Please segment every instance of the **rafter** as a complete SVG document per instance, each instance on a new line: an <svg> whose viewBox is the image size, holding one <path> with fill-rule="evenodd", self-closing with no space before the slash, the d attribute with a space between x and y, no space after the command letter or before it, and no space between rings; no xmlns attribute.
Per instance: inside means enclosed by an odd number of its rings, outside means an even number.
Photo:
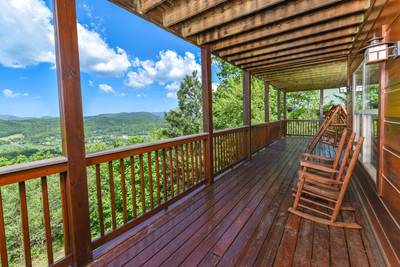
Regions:
<svg viewBox="0 0 400 267"><path fill-rule="evenodd" d="M166 9L164 15L163 23L165 27L170 27L174 25L190 18L198 15L219 5L223 3L227 2L227 0L206 0L208 1L200 0L192 0L188 1L177 1L173 8Z"/></svg>
<svg viewBox="0 0 400 267"><path fill-rule="evenodd" d="M222 8L216 8L204 13L199 16L191 18L190 20L186 21L182 24L182 36L187 37L230 22L255 13L262 10L272 6L287 1L285 0L232 0L224 4Z"/></svg>
<svg viewBox="0 0 400 267"><path fill-rule="evenodd" d="M341 38L329 41L319 43L311 44L305 46L297 47L289 49L283 49L262 54L263 55L249 57L244 59L236 60L238 61L230 60L230 61L237 65L241 65L259 61L266 60L283 56L302 53L304 52L315 51L340 46L349 48L352 41L352 37L344 37L346 38Z"/></svg>
<svg viewBox="0 0 400 267"><path fill-rule="evenodd" d="M273 9L268 9L265 11L258 13L253 16L229 23L203 33L199 33L197 38L198 43L202 44L217 41L217 40L262 27L277 22L295 18L301 15L306 18L305 21L310 21L309 14L316 14L322 12L321 8L326 7L335 3L341 3L330 7L337 11L344 8L347 12L366 8L365 1L363 0L356 0L351 2L339 0L328 0L324 1L314 0L303 0L290 3L284 6L279 6ZM330 17L323 17L319 19L326 19ZM314 13L310 12L315 11Z"/></svg>
<svg viewBox="0 0 400 267"><path fill-rule="evenodd" d="M167 1L168 0L140 0L139 11L139 12L144 13L146 13L160 5Z"/></svg>
<svg viewBox="0 0 400 267"><path fill-rule="evenodd" d="M346 53L342 52L336 52L333 54L316 56L299 59L290 60L271 64L267 64L260 66L249 68L248 68L253 74L257 74L262 72L266 72L266 70L270 70L286 68L293 68L294 66L298 66L307 64L310 65L317 64L323 62L327 62L330 60L334 61L338 61L346 59L347 55Z"/></svg>
<svg viewBox="0 0 400 267"><path fill-rule="evenodd" d="M267 64L271 64L289 61L295 60L308 59L312 60L314 57L319 56L324 56L335 55L339 53L344 55L348 54L349 45L340 45L342 46L338 46L331 48L324 49L320 49L313 51L309 51L297 54L295 54L279 57L266 59L251 63L240 65L242 69L243 68L246 69L264 65Z"/></svg>
<svg viewBox="0 0 400 267"><path fill-rule="evenodd" d="M249 58L261 55L279 51L296 48L308 46L314 44L318 44L329 41L336 40L340 38L353 38L357 27L350 27L331 32L309 36L305 36L304 38L299 38L292 41L285 42L276 44L275 42L271 42L268 46L264 47L259 47L250 51L239 53L233 54L235 55L225 57L227 61L234 61L242 59ZM289 36L291 34L286 34ZM218 54L221 55L221 53Z"/></svg>

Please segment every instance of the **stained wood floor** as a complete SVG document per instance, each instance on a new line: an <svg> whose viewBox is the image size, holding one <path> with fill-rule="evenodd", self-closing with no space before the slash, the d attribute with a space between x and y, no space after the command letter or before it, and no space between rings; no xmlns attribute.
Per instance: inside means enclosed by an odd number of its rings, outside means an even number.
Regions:
<svg viewBox="0 0 400 267"><path fill-rule="evenodd" d="M262 150L255 155L252 160L224 174L213 185L202 190L179 205L173 208L123 241L109 249L93 262L95 266L254 266L385 266L369 227L354 199L354 192L350 191L347 204L357 208L357 212L341 214L344 220L355 220L364 226L362 230L347 230L317 224L300 218L287 212L292 200L291 191L298 167L298 158L309 140L302 138L291 137L279 140L266 149ZM328 149L319 149L322 154L330 154Z"/></svg>

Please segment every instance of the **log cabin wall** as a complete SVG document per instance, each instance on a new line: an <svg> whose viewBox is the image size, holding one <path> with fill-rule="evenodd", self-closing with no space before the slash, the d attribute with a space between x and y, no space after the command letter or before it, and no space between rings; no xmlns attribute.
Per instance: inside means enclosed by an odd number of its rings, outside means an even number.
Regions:
<svg viewBox="0 0 400 267"><path fill-rule="evenodd" d="M379 144L378 149L379 157L377 179L376 185L360 162L358 169L357 176L354 183L361 201L374 229L374 233L379 241L387 262L390 266L400 266L400 139L400 58L398 57L380 65L379 128ZM391 42L400 41L400 0L376 0L367 14L366 20L355 39L349 61L349 72L353 74L363 59L362 55L358 52L374 34L384 37L385 41ZM351 75L349 75L349 84L351 84Z"/></svg>

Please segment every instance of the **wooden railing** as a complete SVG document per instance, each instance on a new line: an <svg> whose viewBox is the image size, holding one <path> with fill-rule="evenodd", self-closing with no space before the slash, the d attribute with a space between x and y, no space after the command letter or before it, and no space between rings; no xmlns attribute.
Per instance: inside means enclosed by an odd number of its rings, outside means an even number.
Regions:
<svg viewBox="0 0 400 267"><path fill-rule="evenodd" d="M208 134L203 133L153 143L136 145L88 154L85 162L87 170L92 246L93 250L120 235L205 183L205 157ZM73 231L69 224L69 201L67 195L67 159L62 157L32 163L0 168L0 250L1 266L8 266L9 262L24 261L27 266L39 264L31 256L33 250L41 249L47 256L48 265L64 266L72 264L72 254L70 246ZM218 131L213 133L213 175L220 173L246 158L249 148L247 144L249 126ZM4 200L1 195L1 190L8 186L14 186L19 199L19 218L13 218L21 223L22 232L17 238L22 239L20 259L10 259L7 253L12 249L7 244L11 236L7 235L4 214ZM274 122L251 126L251 151L255 152L281 136L284 123ZM30 198L26 196L33 193L30 183L35 184L36 192L41 192L43 236L39 245L31 241L40 234L29 230L33 220L29 218L29 207L36 204L30 203ZM54 202L54 194L58 194L59 199ZM62 239L62 245L58 244Z"/></svg>
<svg viewBox="0 0 400 267"><path fill-rule="evenodd" d="M274 141L280 138L283 132L284 123L280 121L276 121L278 122L264 123L263 123L252 125L251 134L251 152L253 153L266 146L270 144Z"/></svg>
<svg viewBox="0 0 400 267"><path fill-rule="evenodd" d="M287 136L312 136L316 134L317 133L320 126L320 120L318 119L289 119L285 121L286 126L285 127Z"/></svg>
<svg viewBox="0 0 400 267"><path fill-rule="evenodd" d="M14 224L18 225L18 218L22 226L22 246L21 257L24 261L26 266L32 266L31 247L32 235L30 231L30 226L32 222L29 218L29 212L28 208L29 204L27 196L27 183L31 189L33 187L40 187L42 206L42 218L43 235L42 240L45 240L47 259L49 266L53 264L66 266L72 263L72 257L70 250L66 187L66 178L67 162L65 158L55 158L48 160L44 160L26 164L1 168L0 173L0 244L1 266L8 266L7 240L13 239L19 240L20 237L6 235L5 227L4 208L4 200L1 194L1 190L14 190L18 195L19 203L10 203L13 209L17 210L16 218L7 218L13 220ZM55 239L59 239L60 235L64 246L64 253L56 260L53 251L53 246ZM49 202L49 191L49 184L52 189L50 193L59 195L61 197L57 201ZM61 211L62 217L58 218L51 217L51 212L56 209ZM59 188L58 192L51 192ZM18 185L17 189L11 186ZM32 233L37 237L38 233ZM13 247L13 249L18 249L18 247ZM60 225L61 229L56 227ZM10 246L16 244L9 244Z"/></svg>
<svg viewBox="0 0 400 267"><path fill-rule="evenodd" d="M91 215L92 247L95 249L146 219L176 200L204 183L205 179L204 166L205 144L208 134L198 134L159 142L147 145L137 145L90 154L87 158L87 169L89 184L94 184L93 188L89 188L89 201L91 207L96 207L96 211L93 210ZM90 179L96 181L91 183Z"/></svg>
<svg viewBox="0 0 400 267"><path fill-rule="evenodd" d="M214 175L219 173L234 165L238 162L246 158L246 147L245 145L248 128L246 127L239 127L241 128L227 129L221 130L214 132L213 139L213 165L214 169L213 171Z"/></svg>

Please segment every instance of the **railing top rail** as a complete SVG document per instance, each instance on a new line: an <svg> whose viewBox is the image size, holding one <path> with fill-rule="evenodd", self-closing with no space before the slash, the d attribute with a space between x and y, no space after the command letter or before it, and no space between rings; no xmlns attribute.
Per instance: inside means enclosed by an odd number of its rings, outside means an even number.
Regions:
<svg viewBox="0 0 400 267"><path fill-rule="evenodd" d="M217 135L221 135L227 133L235 132L246 129L249 127L247 126L240 126L242 127L231 128L218 130L214 131L214 133L212 134L219 136Z"/></svg>
<svg viewBox="0 0 400 267"><path fill-rule="evenodd" d="M42 160L26 163L8 166L4 167L0 167L0 186L2 186L40 177L45 176L66 172L67 170L67 159L64 157L57 157L59 158L54 158Z"/></svg>
<svg viewBox="0 0 400 267"><path fill-rule="evenodd" d="M171 147L191 142L203 140L207 138L208 133L202 133L191 135L168 139L145 144L140 144L111 149L88 154L87 153L86 160L86 165L88 166L114 160L132 156L139 155L144 153L162 149Z"/></svg>
<svg viewBox="0 0 400 267"><path fill-rule="evenodd" d="M317 122L321 120L319 119L286 119L286 121L317 121Z"/></svg>

